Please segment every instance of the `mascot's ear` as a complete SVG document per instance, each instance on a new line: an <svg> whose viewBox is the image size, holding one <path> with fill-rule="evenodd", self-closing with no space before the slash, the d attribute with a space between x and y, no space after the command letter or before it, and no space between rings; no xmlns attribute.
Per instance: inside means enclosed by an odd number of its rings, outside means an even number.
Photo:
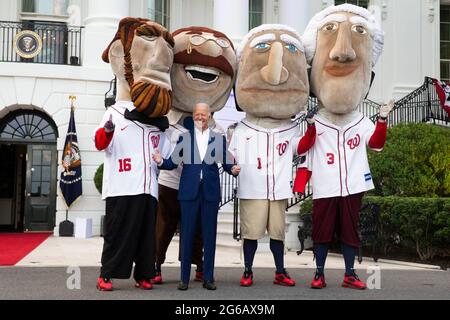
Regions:
<svg viewBox="0 0 450 320"><path fill-rule="evenodd" d="M365 98L366 100L370 92L370 90L372 86L373 82L375 78L375 73L373 70L371 76L371 80L370 84L369 89Z"/></svg>
<svg viewBox="0 0 450 320"><path fill-rule="evenodd" d="M236 108L238 112L244 112L244 110L242 110L239 106L238 101L237 103L236 91L236 87L234 84L233 89L235 104Z"/></svg>
<svg viewBox="0 0 450 320"><path fill-rule="evenodd" d="M111 45L110 50L110 54L115 57L123 57L124 55L124 49L122 44L120 40L117 40Z"/></svg>
<svg viewBox="0 0 450 320"><path fill-rule="evenodd" d="M308 80L310 84L311 84L311 68L310 66L307 70L308 76ZM309 94L311 98L316 98L315 94L313 93L311 88L313 87L310 85L310 92Z"/></svg>

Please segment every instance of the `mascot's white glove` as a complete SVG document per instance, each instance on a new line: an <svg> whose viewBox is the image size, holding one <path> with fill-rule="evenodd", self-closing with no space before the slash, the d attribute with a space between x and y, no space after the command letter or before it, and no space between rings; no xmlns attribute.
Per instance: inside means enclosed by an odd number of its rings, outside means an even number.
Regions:
<svg viewBox="0 0 450 320"><path fill-rule="evenodd" d="M388 117L390 112L391 112L395 105L395 102L396 101L392 100L386 105L381 106L380 110L379 115L382 120L386 120Z"/></svg>
<svg viewBox="0 0 450 320"><path fill-rule="evenodd" d="M105 132L108 133L114 132L115 128L115 126L112 120L112 116L111 114L109 120L105 123L104 128Z"/></svg>

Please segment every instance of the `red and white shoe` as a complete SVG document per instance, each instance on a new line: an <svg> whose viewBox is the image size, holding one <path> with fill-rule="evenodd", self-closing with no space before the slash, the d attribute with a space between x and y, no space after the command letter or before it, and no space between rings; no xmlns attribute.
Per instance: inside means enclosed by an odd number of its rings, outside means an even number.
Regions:
<svg viewBox="0 0 450 320"><path fill-rule="evenodd" d="M295 286L295 281L291 279L287 271L285 270L281 273L276 273L275 276L274 284L285 286Z"/></svg>
<svg viewBox="0 0 450 320"><path fill-rule="evenodd" d="M199 271L196 271L194 281L199 282L203 282L203 272Z"/></svg>
<svg viewBox="0 0 450 320"><path fill-rule="evenodd" d="M342 287L354 289L358 290L362 290L366 289L366 284L360 280L356 274L352 274L354 275L348 276L346 275L342 284Z"/></svg>
<svg viewBox="0 0 450 320"><path fill-rule="evenodd" d="M142 279L144 280L137 281L135 285L136 288L139 288L145 290L150 290L154 287L153 286L150 280Z"/></svg>
<svg viewBox="0 0 450 320"><path fill-rule="evenodd" d="M251 272L244 272L242 278L241 276L240 284L241 286L246 287L250 287L253 283L253 273Z"/></svg>
<svg viewBox="0 0 450 320"><path fill-rule="evenodd" d="M112 291L113 289L113 285L111 279L107 278L98 277L96 288L100 291Z"/></svg>
<svg viewBox="0 0 450 320"><path fill-rule="evenodd" d="M156 272L156 273L155 277L151 279L151 282L154 284L162 284L163 282L163 280L161 272Z"/></svg>
<svg viewBox="0 0 450 320"><path fill-rule="evenodd" d="M316 289L322 289L326 287L326 284L324 274L320 275L317 273L316 273L314 278L312 282L311 283L311 288Z"/></svg>

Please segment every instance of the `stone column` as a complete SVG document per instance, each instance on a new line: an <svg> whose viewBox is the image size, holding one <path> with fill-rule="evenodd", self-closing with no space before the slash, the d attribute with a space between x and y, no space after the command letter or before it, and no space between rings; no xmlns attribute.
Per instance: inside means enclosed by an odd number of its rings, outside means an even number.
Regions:
<svg viewBox="0 0 450 320"><path fill-rule="evenodd" d="M83 66L90 67L98 67L100 68L108 66L101 59L101 55L103 51L114 37L120 19L129 15L129 0L92 0L88 2L88 16L85 20L84 45L83 49L84 53L82 62Z"/></svg>
<svg viewBox="0 0 450 320"><path fill-rule="evenodd" d="M236 46L248 32L249 24L249 0L214 0L214 29L226 33Z"/></svg>
<svg viewBox="0 0 450 320"><path fill-rule="evenodd" d="M309 9L308 0L280 0L279 5L279 20L280 24L284 24L289 26L295 29L301 35L302 35L309 21Z"/></svg>

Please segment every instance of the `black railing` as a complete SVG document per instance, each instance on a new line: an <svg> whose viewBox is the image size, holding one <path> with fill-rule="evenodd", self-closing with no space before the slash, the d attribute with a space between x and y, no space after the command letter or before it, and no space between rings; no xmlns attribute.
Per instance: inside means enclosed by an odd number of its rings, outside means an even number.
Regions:
<svg viewBox="0 0 450 320"><path fill-rule="evenodd" d="M0 62L16 62L46 64L73 65L81 66L82 38L82 31L83 27L68 26L63 23L32 21L12 22L6 21L0 21ZM26 46L25 42L19 43L17 35L23 31L32 31L37 34L42 45L41 49L36 56L30 58L23 54L18 53L21 46ZM36 39L30 39L37 45ZM34 50L30 47L30 53ZM26 50L27 48L21 48Z"/></svg>
<svg viewBox="0 0 450 320"><path fill-rule="evenodd" d="M392 127L402 123L414 123L439 122L442 124L449 125L449 117L442 107L431 78L426 77L423 85L411 93L395 103L395 107L389 117L389 126ZM235 240L240 240L240 234L238 226L238 217L239 205L236 197L237 185L237 179L230 176L222 170L221 176L222 200L221 207L228 203L233 202L234 208L234 219L233 236ZM376 121L381 105L368 99L366 99L359 107L360 112L367 116L374 122ZM291 208L312 196L312 189L309 182L303 195L296 195L288 201L287 209ZM302 160L300 157L295 157L292 170L293 180ZM296 119L303 134L306 130L306 126L305 115ZM318 101L314 98L309 98L308 110L316 110Z"/></svg>
<svg viewBox="0 0 450 320"><path fill-rule="evenodd" d="M434 124L439 123L446 125L449 125L449 119L447 114L441 106L440 101L438 96L432 78L426 77L423 85L411 93L395 103L395 107L389 117L389 126L392 127L402 123L422 123L433 122ZM372 122L376 120L376 115L371 117Z"/></svg>

